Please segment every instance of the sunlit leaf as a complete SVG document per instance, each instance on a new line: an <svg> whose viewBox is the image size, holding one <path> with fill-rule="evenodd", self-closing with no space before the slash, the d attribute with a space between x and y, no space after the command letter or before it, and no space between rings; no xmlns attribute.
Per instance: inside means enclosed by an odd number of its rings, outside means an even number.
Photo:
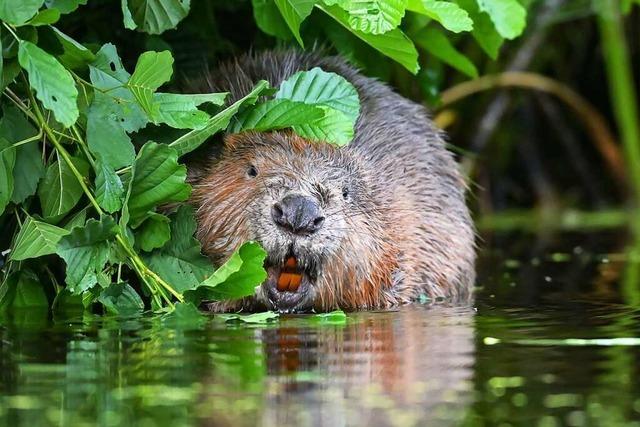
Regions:
<svg viewBox="0 0 640 427"><path fill-rule="evenodd" d="M480 46L491 58L496 59L500 48L505 40L497 31L490 17L485 13L480 10L475 0L456 0L458 4L468 12L474 23L472 34L474 38Z"/></svg>
<svg viewBox="0 0 640 427"><path fill-rule="evenodd" d="M253 12L253 17L258 27L265 33L287 41L292 38L293 34L284 20L280 11L276 5L274 0L252 0Z"/></svg>
<svg viewBox="0 0 640 427"><path fill-rule="evenodd" d="M266 251L256 242L247 242L240 247L229 259L208 278L191 290L184 293L186 299L197 302L205 300L213 300L218 301L236 299L255 294L255 287L261 284L266 279L267 274L263 267L264 261L267 255Z"/></svg>
<svg viewBox="0 0 640 427"><path fill-rule="evenodd" d="M247 130L264 131L286 128L314 121L323 117L323 110L318 107L285 99L275 99L261 103L233 118L233 124L229 127L229 132L238 132Z"/></svg>
<svg viewBox="0 0 640 427"><path fill-rule="evenodd" d="M480 10L487 13L493 22L498 33L503 37L507 39L513 39L521 35L526 25L526 9L516 0L476 0Z"/></svg>
<svg viewBox="0 0 640 427"><path fill-rule="evenodd" d="M75 123L79 114L77 103L78 93L72 76L55 58L29 41L21 41L19 45L19 52L18 57L21 67L27 71L30 86L36 91L36 95L45 107L53 112L55 119L63 125L69 127Z"/></svg>
<svg viewBox="0 0 640 427"><path fill-rule="evenodd" d="M35 15L43 4L45 0L2 0L0 3L0 20L16 25L20 25L25 23Z"/></svg>
<svg viewBox="0 0 640 427"><path fill-rule="evenodd" d="M418 54L412 42L402 31L397 28L386 32L383 34L369 34L354 30L349 23L349 14L337 6L330 6L324 5L319 7L344 27L352 32L356 36L375 49L402 65L414 74L419 70L418 59Z"/></svg>
<svg viewBox="0 0 640 427"><path fill-rule="evenodd" d="M134 72L128 82L127 85L144 111L152 118L157 114L158 108L154 103L153 94L163 84L170 80L173 72L173 57L169 51L158 52L150 51L142 54L138 59Z"/></svg>
<svg viewBox="0 0 640 427"><path fill-rule="evenodd" d="M471 31L473 28L473 21L467 12L456 4L449 1L437 0L409 0L408 9L427 16L439 22L445 28L453 32Z"/></svg>
<svg viewBox="0 0 640 427"><path fill-rule="evenodd" d="M55 253L59 240L70 232L68 230L40 221L38 221L28 216L16 237L14 245L10 255L11 260L18 261L31 258L34 258Z"/></svg>
<svg viewBox="0 0 640 427"><path fill-rule="evenodd" d="M201 129L206 126L210 118L209 114L197 109L201 104L208 103L215 105L221 105L226 97L227 93L192 94L154 93L152 101L155 107L154 115L152 118L155 123L165 123L172 127L182 129Z"/></svg>
<svg viewBox="0 0 640 427"><path fill-rule="evenodd" d="M271 311L266 311L268 312L264 312L249 314L238 314L234 313L228 314L219 314L214 317L216 318L220 318L227 322L238 322L252 324L265 324L275 320L279 318L279 314Z"/></svg>
<svg viewBox="0 0 640 427"><path fill-rule="evenodd" d="M57 22L60 18L61 15L59 10L55 9L45 9L40 11L32 18L25 24L33 26L39 26L50 25Z"/></svg>
<svg viewBox="0 0 640 427"><path fill-rule="evenodd" d="M407 0L334 0L330 1L324 1L328 4L336 4L348 12L349 16L348 20L349 24L354 30L372 34L382 34L397 28L400 24L404 15L407 4Z"/></svg>

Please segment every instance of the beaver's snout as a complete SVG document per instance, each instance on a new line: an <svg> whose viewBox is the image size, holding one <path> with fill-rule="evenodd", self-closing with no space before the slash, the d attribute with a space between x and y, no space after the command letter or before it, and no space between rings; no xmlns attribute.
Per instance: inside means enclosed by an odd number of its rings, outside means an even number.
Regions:
<svg viewBox="0 0 640 427"><path fill-rule="evenodd" d="M283 198L280 202L274 204L271 211L271 215L274 221L279 227L295 234L304 235L309 235L314 233L321 228L325 220L324 214L317 201L310 197L298 194L289 194Z"/></svg>

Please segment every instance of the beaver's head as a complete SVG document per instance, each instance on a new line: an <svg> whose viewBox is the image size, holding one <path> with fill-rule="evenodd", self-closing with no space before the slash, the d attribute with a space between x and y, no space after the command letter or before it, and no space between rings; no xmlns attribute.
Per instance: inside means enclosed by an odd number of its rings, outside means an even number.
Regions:
<svg viewBox="0 0 640 427"><path fill-rule="evenodd" d="M192 180L194 184L193 200L197 208L198 232L205 253L216 263L223 263L244 241L257 240L268 253L266 264L268 277L253 297L232 305L218 305L215 309L231 309L264 307L284 312L294 312L340 308L351 309L379 306L386 288L391 285L395 259L385 215L385 199L371 177L372 172L351 151L326 144L307 141L289 132L245 133L226 137L222 151Z"/></svg>

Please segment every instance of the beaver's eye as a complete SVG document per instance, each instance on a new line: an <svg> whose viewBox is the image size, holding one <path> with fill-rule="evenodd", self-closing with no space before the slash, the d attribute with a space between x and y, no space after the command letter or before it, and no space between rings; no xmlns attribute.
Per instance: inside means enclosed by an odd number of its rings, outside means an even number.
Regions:
<svg viewBox="0 0 640 427"><path fill-rule="evenodd" d="M257 169L252 165L250 165L247 171L247 175L250 177L254 178L257 177L258 173Z"/></svg>
<svg viewBox="0 0 640 427"><path fill-rule="evenodd" d="M342 191L342 195L345 200L349 197L349 189L347 187L343 187Z"/></svg>

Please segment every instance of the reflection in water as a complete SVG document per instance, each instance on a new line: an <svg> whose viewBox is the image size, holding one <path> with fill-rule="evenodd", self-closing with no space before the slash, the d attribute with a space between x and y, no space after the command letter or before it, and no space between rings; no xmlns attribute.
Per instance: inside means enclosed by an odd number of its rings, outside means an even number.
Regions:
<svg viewBox="0 0 640 427"><path fill-rule="evenodd" d="M290 318L266 329L224 325L214 320L201 329L190 329L164 324L158 319L135 319L127 322L103 321L35 323L33 318L20 318L5 322L8 326L1 331L0 386L0 418L8 425L132 425L262 425L266 426L363 425L455 425L462 419L471 400L474 345L473 328L473 310L456 308L426 308L415 305L396 312L355 314L346 325L312 325L303 318Z"/></svg>

